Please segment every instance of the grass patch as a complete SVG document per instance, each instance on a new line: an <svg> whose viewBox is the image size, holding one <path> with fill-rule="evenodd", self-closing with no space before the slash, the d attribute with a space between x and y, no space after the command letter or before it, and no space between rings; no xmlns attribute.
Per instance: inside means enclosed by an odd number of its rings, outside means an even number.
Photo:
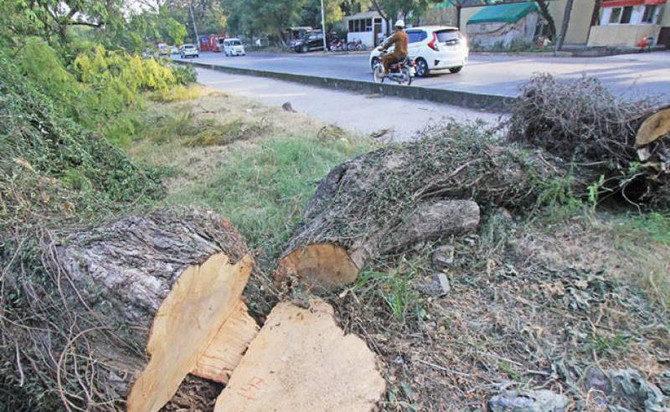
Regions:
<svg viewBox="0 0 670 412"><path fill-rule="evenodd" d="M144 128L135 130L134 145L130 152L138 163L163 170L162 176L170 191L166 202L170 204L201 205L213 210L230 220L245 237L249 246L262 251L261 261L272 262L279 252L279 248L288 237L320 180L329 172L330 168L356 155L372 149L372 144L336 127L326 126L305 116L262 105L240 97L232 97L210 89L196 87L200 94L195 100L175 103L149 103Z"/></svg>
<svg viewBox="0 0 670 412"><path fill-rule="evenodd" d="M239 140L250 139L260 135L269 129L269 124L264 119L249 122L238 118L223 124L218 124L212 119L207 119L201 122L195 135L184 141L184 145L192 147L199 146L226 145Z"/></svg>
<svg viewBox="0 0 670 412"><path fill-rule="evenodd" d="M589 340L589 345L591 349L601 356L616 356L621 355L628 349L628 339L621 333L617 333L613 336L607 336L603 334L593 333Z"/></svg>
<svg viewBox="0 0 670 412"><path fill-rule="evenodd" d="M368 147L361 142L339 141L324 144L310 137L286 137L267 140L252 148L236 148L216 167L211 176L203 176L203 181L190 183L170 196L169 202L179 204L202 204L216 211L232 221L245 236L251 248L263 248L269 257L278 254L277 247L287 239L293 226L299 219L301 212L316 188L317 182L335 165L345 160L355 153Z"/></svg>
<svg viewBox="0 0 670 412"><path fill-rule="evenodd" d="M670 264L670 214L652 213L628 216L615 220L611 228L612 239L623 256L630 261L635 263L630 275L649 297L666 310L670 308Z"/></svg>
<svg viewBox="0 0 670 412"><path fill-rule="evenodd" d="M640 231L645 233L653 239L653 241L666 245L670 245L670 214L665 214L654 212L655 213L644 214L633 217L628 224L631 229Z"/></svg>

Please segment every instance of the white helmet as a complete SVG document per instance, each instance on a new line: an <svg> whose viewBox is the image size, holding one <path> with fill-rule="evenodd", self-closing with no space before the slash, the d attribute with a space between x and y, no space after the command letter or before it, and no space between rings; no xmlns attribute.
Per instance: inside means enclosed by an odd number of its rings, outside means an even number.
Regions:
<svg viewBox="0 0 670 412"><path fill-rule="evenodd" d="M403 29L405 26L405 24L403 20L397 20L394 26L394 27Z"/></svg>

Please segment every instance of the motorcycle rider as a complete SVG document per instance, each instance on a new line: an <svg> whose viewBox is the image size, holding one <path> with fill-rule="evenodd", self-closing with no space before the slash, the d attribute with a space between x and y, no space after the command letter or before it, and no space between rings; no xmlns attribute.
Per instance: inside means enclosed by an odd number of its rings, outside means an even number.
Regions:
<svg viewBox="0 0 670 412"><path fill-rule="evenodd" d="M389 54L382 55L382 61L385 71L384 75L388 75L390 70L391 65L402 61L408 56L408 36L404 30L405 26L404 21L399 20L394 24L395 31L393 35L385 42L379 48L384 51L393 45L395 46L394 51Z"/></svg>

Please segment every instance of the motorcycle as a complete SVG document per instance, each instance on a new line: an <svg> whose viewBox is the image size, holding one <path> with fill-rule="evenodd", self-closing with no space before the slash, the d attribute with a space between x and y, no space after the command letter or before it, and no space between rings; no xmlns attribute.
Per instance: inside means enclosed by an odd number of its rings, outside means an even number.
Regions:
<svg viewBox="0 0 670 412"><path fill-rule="evenodd" d="M350 42L345 45L345 49L348 51L359 51L364 50L364 45L363 45L361 40L359 39L353 42Z"/></svg>
<svg viewBox="0 0 670 412"><path fill-rule="evenodd" d="M401 85L411 85L413 77L416 75L415 64L413 60L407 57L400 62L391 65L388 75L385 75L381 57L389 52L383 50L379 62L375 66L373 70L373 79L375 83L382 83L387 79L394 81Z"/></svg>
<svg viewBox="0 0 670 412"><path fill-rule="evenodd" d="M330 50L333 51L344 51L346 46L343 41L339 39L334 39L330 44Z"/></svg>

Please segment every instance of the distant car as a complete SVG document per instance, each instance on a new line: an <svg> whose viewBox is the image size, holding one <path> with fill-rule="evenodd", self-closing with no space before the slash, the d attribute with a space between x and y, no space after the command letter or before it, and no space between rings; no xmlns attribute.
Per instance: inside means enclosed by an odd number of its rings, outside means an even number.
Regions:
<svg viewBox="0 0 670 412"><path fill-rule="evenodd" d="M171 53L172 55L179 54L180 54L180 50L179 47L175 46L172 46L171 49Z"/></svg>
<svg viewBox="0 0 670 412"><path fill-rule="evenodd" d="M199 52L195 45L193 44L185 44L181 47L180 56L181 58L194 57L199 57Z"/></svg>
<svg viewBox="0 0 670 412"><path fill-rule="evenodd" d="M455 27L441 26L412 27L406 30L409 40L408 54L415 62L417 76L424 77L431 72L448 70L452 73L459 73L468 62L469 56L469 48L466 37ZM380 62L381 51L377 48L371 52L369 61L372 69Z"/></svg>
<svg viewBox="0 0 670 412"><path fill-rule="evenodd" d="M157 45L159 46L158 47L159 55L162 56L169 56L170 54L170 48L167 44L161 43Z"/></svg>
<svg viewBox="0 0 670 412"><path fill-rule="evenodd" d="M324 50L323 34L319 31L313 31L308 33L300 39L299 39L292 43L292 46L295 51L298 52L306 53L313 50Z"/></svg>
<svg viewBox="0 0 670 412"><path fill-rule="evenodd" d="M223 45L224 47L224 52L226 56L242 56L246 55L245 49L242 43L239 39L235 38L224 39Z"/></svg>

